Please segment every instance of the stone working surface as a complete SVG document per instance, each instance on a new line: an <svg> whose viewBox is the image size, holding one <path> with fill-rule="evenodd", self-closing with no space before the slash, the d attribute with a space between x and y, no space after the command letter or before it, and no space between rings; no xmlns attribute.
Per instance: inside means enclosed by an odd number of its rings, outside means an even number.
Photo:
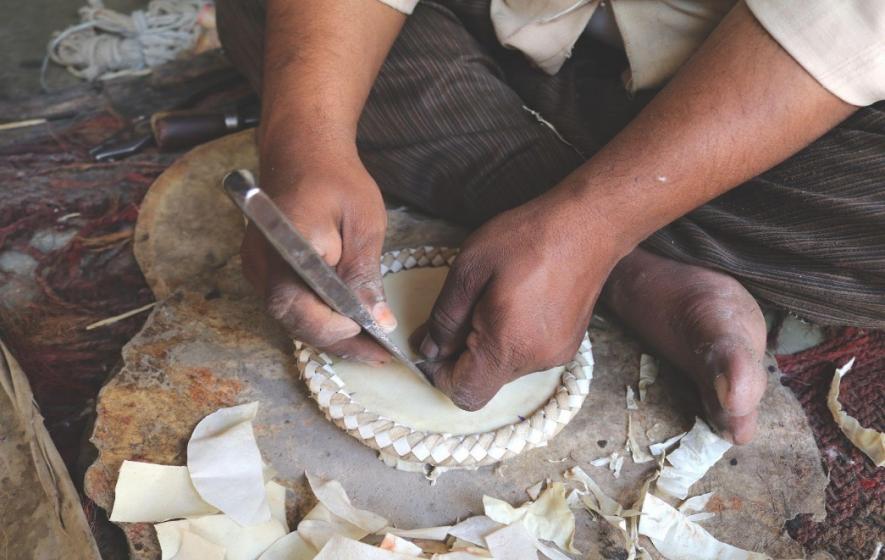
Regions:
<svg viewBox="0 0 885 560"><path fill-rule="evenodd" d="M617 480L607 469L592 467L589 461L624 449L627 426L624 388L638 379L640 347L613 323L597 317L590 332L596 364L590 392L581 412L546 448L529 451L497 467L445 473L433 486L419 473L400 472L386 466L368 449L324 419L298 378L291 342L264 312L241 275L237 253L243 222L217 186L231 164L255 167L251 135L245 132L196 149L169 169L149 192L136 233L136 252L149 283L161 300L142 330L123 350L123 368L101 391L93 438L100 455L86 475L86 491L100 506L110 510L118 468L125 458L168 464L185 464L185 445L196 422L219 407L256 400L261 403L255 429L262 455L279 471L278 480L292 490L287 504L291 526L314 504L303 475L305 470L341 481L357 506L375 511L403 528L446 524L481 511L483 493L520 503L527 499L525 490L543 478L560 479L564 469L580 464L611 495L626 505L633 501L645 476L654 469L654 463L635 464L628 458ZM704 524L719 539L781 558L802 557L802 551L783 531L783 523L801 512L823 516L826 480L803 412L791 394L777 381L777 369L770 369L769 387L763 402L758 438L748 446L732 449L691 492L717 491L709 507L719 515ZM699 405L689 382L665 368L632 419L642 445L688 430ZM392 209L386 249L410 246L456 244L465 233L449 225ZM622 558L621 537L608 524L579 513L577 544L587 558ZM123 524L135 559L160 558L154 532L149 524Z"/></svg>

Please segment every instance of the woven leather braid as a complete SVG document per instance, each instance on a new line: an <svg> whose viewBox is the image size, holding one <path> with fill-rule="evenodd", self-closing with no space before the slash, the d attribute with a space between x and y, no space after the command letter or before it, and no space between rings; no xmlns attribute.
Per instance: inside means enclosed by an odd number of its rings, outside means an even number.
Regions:
<svg viewBox="0 0 885 560"><path fill-rule="evenodd" d="M576 415L587 396L592 375L593 361L589 338L585 335L575 358L565 366L560 385L548 402L524 420L484 433L456 435L419 431L368 410L350 396L343 380L336 374L330 357L299 341L295 341L295 353L299 371L312 396L328 419L367 446L410 463L427 464L435 467L472 468L491 464L511 458L525 450L545 445ZM383 255L381 262L382 275L418 267L450 266L458 249L422 247L389 252Z"/></svg>

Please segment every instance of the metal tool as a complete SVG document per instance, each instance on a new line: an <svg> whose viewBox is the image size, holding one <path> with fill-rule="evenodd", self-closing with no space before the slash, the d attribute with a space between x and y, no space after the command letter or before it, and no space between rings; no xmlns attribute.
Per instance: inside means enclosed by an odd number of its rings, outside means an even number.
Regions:
<svg viewBox="0 0 885 560"><path fill-rule="evenodd" d="M328 305L337 312L352 319L393 356L426 381L426 376L410 358L391 339L353 292L303 237L271 199L257 186L250 172L241 170L229 173L223 180L224 190L243 213L258 229L305 283Z"/></svg>
<svg viewBox="0 0 885 560"><path fill-rule="evenodd" d="M149 147L156 146L161 152L185 149L258 124L260 108L256 99L249 97L226 109L212 112L185 110L160 111L150 116L143 115L136 118L120 131L114 134L89 152L95 161L118 160L140 152Z"/></svg>
<svg viewBox="0 0 885 560"><path fill-rule="evenodd" d="M88 151L90 155L96 163L108 160L118 160L139 152L154 144L154 138L150 126L150 119L145 116L141 116L136 118L127 126Z"/></svg>

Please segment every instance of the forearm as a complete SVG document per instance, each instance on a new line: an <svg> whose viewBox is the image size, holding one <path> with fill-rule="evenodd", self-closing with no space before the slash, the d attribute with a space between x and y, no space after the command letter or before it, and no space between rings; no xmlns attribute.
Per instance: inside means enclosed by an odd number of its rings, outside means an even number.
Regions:
<svg viewBox="0 0 885 560"><path fill-rule="evenodd" d="M271 144L277 149L261 151L283 154L305 162L346 157L356 157L355 143L357 124L368 94L383 62L405 19L404 15L375 0L268 0L262 92L262 124L259 140L262 148Z"/></svg>
<svg viewBox="0 0 885 560"><path fill-rule="evenodd" d="M593 214L605 220L626 252L654 231L721 194L780 163L847 117L855 109L827 91L766 33L742 2L733 10L682 70L618 136L562 184L555 196L564 200L579 198L583 207L598 209Z"/></svg>

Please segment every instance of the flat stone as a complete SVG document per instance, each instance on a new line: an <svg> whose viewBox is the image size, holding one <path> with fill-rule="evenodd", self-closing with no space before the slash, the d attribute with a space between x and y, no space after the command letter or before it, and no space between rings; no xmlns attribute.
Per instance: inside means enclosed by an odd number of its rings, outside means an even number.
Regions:
<svg viewBox="0 0 885 560"><path fill-rule="evenodd" d="M230 160L212 151L213 143L196 150L177 163L191 169L170 169L170 177L157 179L165 194L154 198L138 223L136 251L152 289L162 298L141 332L123 349L123 368L101 391L92 440L100 455L86 474L86 492L101 508L110 509L118 468L125 458L168 464L185 464L185 444L199 419L220 407L257 400L261 403L255 427L261 452L279 473L278 479L291 490L288 505L291 527L314 504L304 477L305 470L341 481L357 506L385 515L397 526L407 528L445 524L481 511L484 493L518 503L527 500L525 490L542 479L560 480L563 470L580 464L606 491L626 505L633 501L643 480L655 469L654 463L635 464L628 458L619 479L605 469L591 467L590 460L624 449L626 434L625 386L638 380L640 346L612 322L597 318L590 332L596 364L590 393L580 413L546 447L528 451L496 467L444 473L433 487L421 474L398 471L385 466L371 450L325 420L298 377L291 342L265 312L242 277L237 252L243 222L225 211L228 202L216 185ZM778 557L801 557L802 549L783 532L784 522L802 512L823 517L826 480L803 411L789 391L780 385L773 370L759 419L759 435L751 445L732 449L691 492L716 491L712 507L719 515L704 526L721 540ZM657 441L690 428L699 408L696 394L688 381L666 367L632 418L643 443L649 430ZM387 248L458 244L464 230L399 209L391 209ZM606 523L579 512L577 545L588 558L623 558L622 538ZM123 524L134 560L159 558L154 530L147 524ZM172 201L196 190L201 203L185 214ZM237 150L237 142L252 142L244 133L224 140L218 150ZM182 244L167 254L157 249L171 246L176 238ZM199 180L194 171L212 174L213 180ZM184 235L212 231L212 239Z"/></svg>

